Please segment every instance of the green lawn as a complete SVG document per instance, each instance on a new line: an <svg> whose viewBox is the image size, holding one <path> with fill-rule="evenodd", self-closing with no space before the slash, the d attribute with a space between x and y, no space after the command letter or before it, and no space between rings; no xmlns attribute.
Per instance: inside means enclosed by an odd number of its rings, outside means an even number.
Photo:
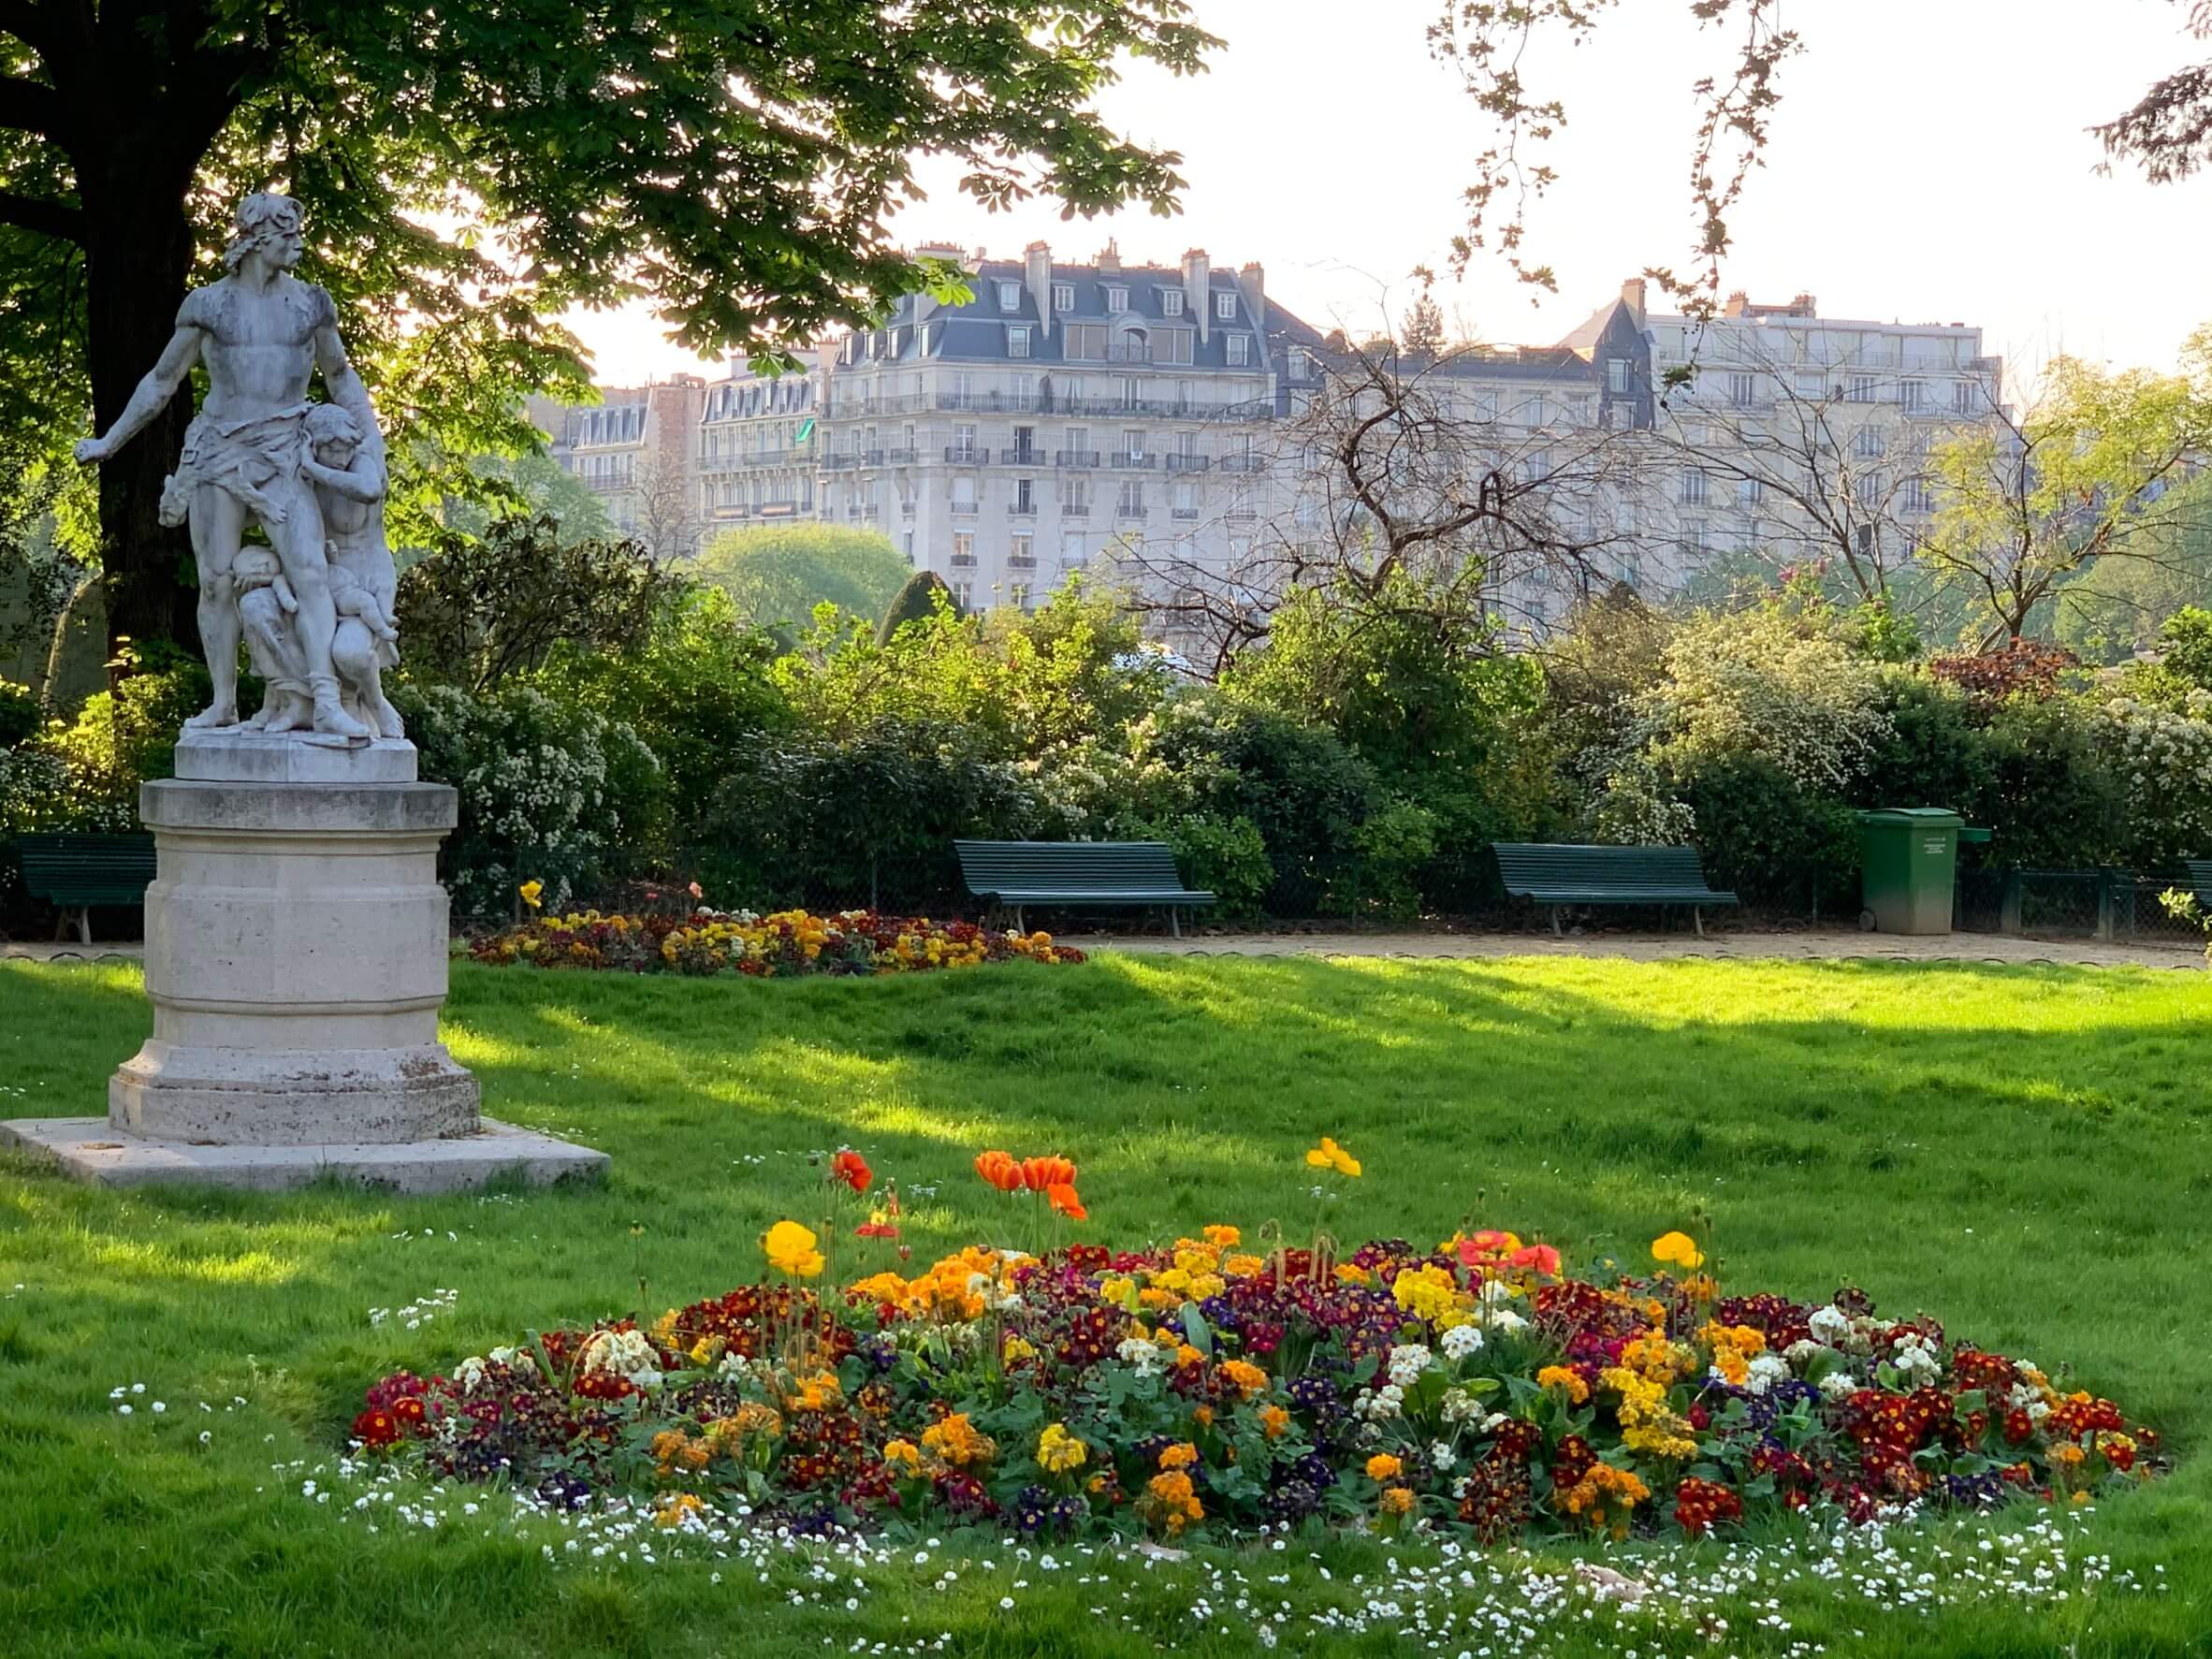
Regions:
<svg viewBox="0 0 2212 1659"><path fill-rule="evenodd" d="M2197 1654L2212 1623L2212 1411L2204 1376L2212 1313L2212 1000L2196 974L2044 968L1711 962L1183 960L1107 956L1082 969L1012 968L861 982L684 982L457 968L445 1036L499 1117L589 1141L614 1155L604 1188L407 1201L327 1189L285 1197L96 1192L0 1161L0 1644L38 1654L691 1654L941 1651L1011 1655L1257 1652L1253 1616L1288 1602L1285 1652L1779 1654ZM919 1257L991 1232L995 1201L968 1169L986 1144L1077 1157L1095 1238L1129 1241L1214 1221L1310 1227L1317 1207L1299 1154L1322 1131L1343 1138L1366 1164L1333 1231L1438 1239L1464 1217L1542 1235L1570 1253L1635 1249L1701 1205L1713 1215L1724 1286L1824 1296L1842 1282L2074 1378L2166 1429L2177 1472L2089 1518L2087 1545L2141 1581L2022 1611L2007 1596L1916 1613L1805 1578L1727 1605L1725 1634L1666 1602L1548 1625L1524 1646L1442 1625L1453 1599L1431 1549L1344 1540L1207 1553L1186 1563L1026 1563L978 1538L826 1570L794 1550L728 1562L662 1545L654 1563L561 1549L559 1528L446 1503L444 1525L371 1524L329 1465L366 1380L400 1365L432 1371L532 1327L686 1302L758 1273L758 1232L807 1201L809 1155L850 1142L918 1199L907 1230ZM134 969L0 963L0 1115L92 1113L149 1023ZM1932 1530L1907 1548L1943 1578L2033 1514L2015 1509L1995 1521ZM416 1329L369 1316L448 1288L454 1304ZM1633 1574L1662 1570L1635 1550L1614 1562ZM1432 1624L1408 1649L1412 1603Z"/></svg>

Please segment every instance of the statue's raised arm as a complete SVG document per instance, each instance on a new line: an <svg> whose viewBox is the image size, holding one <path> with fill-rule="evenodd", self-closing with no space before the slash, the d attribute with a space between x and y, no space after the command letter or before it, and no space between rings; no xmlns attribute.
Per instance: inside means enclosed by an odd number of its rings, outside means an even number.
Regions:
<svg viewBox="0 0 2212 1659"><path fill-rule="evenodd" d="M106 434L80 441L74 447L75 459L83 464L96 464L112 457L166 407L183 386L193 366L200 360L204 335L192 315L189 301L179 316L177 327L156 363L139 382L122 413Z"/></svg>

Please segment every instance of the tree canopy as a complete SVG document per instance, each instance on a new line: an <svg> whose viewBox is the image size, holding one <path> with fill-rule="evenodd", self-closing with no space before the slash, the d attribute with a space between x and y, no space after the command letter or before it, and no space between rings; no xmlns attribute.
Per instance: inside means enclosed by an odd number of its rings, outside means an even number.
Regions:
<svg viewBox="0 0 2212 1659"><path fill-rule="evenodd" d="M872 619L881 617L912 572L883 533L821 523L793 521L728 531L714 538L692 567L692 573L729 592L740 616L757 625L771 628L808 627L815 606L826 603Z"/></svg>
<svg viewBox="0 0 2212 1659"><path fill-rule="evenodd" d="M1125 54L1191 71L1215 41L1186 21L1183 0L997 0L887 8L861 0L775 7L687 0L575 7L562 0L484 0L467 7L424 7L408 0L194 0L161 7L138 0L6 0L0 7L0 419L43 423L60 439L111 421L165 342L186 285L216 275L221 224L242 192L279 187L305 204L309 252L301 275L327 286L388 425L405 431L395 515L473 479L465 458L533 446L517 394L540 386L582 395L587 378L576 342L550 321L571 305L648 298L688 347L775 358L829 324L863 324L894 296L952 273L916 265L888 236L888 215L915 194L918 160L949 155L966 165L961 189L996 206L1041 191L1085 213L1137 200L1169 212L1180 185L1176 154L1117 137L1093 109ZM102 468L100 512L113 628L146 638L191 633L185 544L154 512L190 411L177 408Z"/></svg>

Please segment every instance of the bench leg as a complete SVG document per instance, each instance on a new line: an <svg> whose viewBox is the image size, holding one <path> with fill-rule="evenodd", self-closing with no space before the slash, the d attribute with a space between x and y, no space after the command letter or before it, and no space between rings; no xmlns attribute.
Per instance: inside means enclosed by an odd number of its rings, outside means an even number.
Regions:
<svg viewBox="0 0 2212 1659"><path fill-rule="evenodd" d="M1551 905L1549 909L1550 929L1555 938L1564 938L1560 924L1559 907Z"/></svg>
<svg viewBox="0 0 2212 1659"><path fill-rule="evenodd" d="M1026 934L1023 907L1017 906L1013 908L1014 924L1016 931Z"/></svg>
<svg viewBox="0 0 2212 1659"><path fill-rule="evenodd" d="M1697 937L1701 939L1705 937L1705 931L1702 925L1702 907L1693 906L1692 910L1694 924Z"/></svg>
<svg viewBox="0 0 2212 1659"><path fill-rule="evenodd" d="M1167 908L1171 923L1171 936L1178 939L1182 937L1180 932L1179 918L1179 910L1177 907L1171 905Z"/></svg>
<svg viewBox="0 0 2212 1659"><path fill-rule="evenodd" d="M89 910L91 907L87 906L79 910L79 931L80 943L88 948L93 942Z"/></svg>

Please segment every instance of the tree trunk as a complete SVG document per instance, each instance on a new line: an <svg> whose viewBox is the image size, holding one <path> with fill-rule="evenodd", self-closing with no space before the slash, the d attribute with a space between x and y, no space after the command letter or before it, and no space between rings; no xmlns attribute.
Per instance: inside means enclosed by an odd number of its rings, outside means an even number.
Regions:
<svg viewBox="0 0 2212 1659"><path fill-rule="evenodd" d="M194 235L179 191L110 178L103 188L86 193L88 355L95 428L104 433L121 415L139 379L153 366L173 329L191 270ZM198 650L195 612L196 583L186 531L159 524L158 504L165 478L176 466L193 405L187 390L99 470L99 509L110 649L125 636L138 643L168 642Z"/></svg>

